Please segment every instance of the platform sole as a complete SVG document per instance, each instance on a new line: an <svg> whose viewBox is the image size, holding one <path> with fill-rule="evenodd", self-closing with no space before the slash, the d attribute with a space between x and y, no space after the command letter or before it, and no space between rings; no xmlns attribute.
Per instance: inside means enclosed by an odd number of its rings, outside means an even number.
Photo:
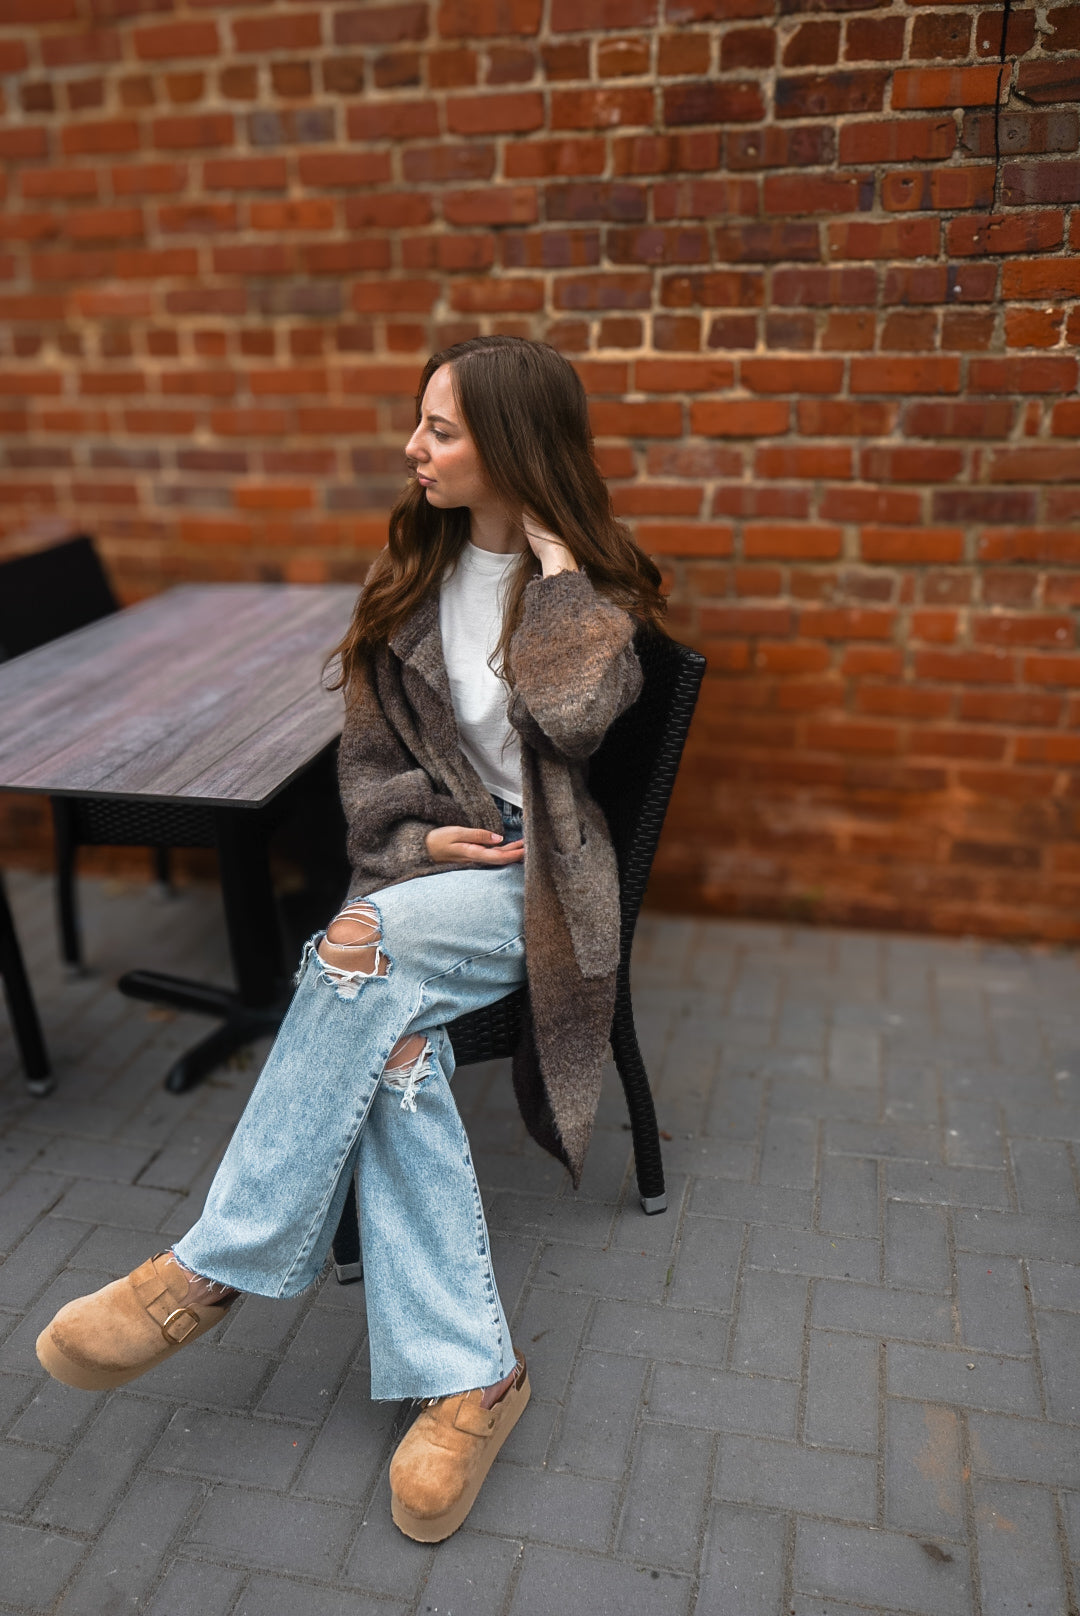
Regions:
<svg viewBox="0 0 1080 1616"><path fill-rule="evenodd" d="M410 1511L392 1494L392 1519L402 1532L415 1541L429 1543L439 1542L452 1535L465 1521L502 1446L515 1427L532 1394L527 1370L520 1386L507 1395L513 1397L517 1407L495 1437L489 1438L490 1446L486 1448L486 1463L473 1479L471 1484L451 1508L436 1516L419 1516Z"/></svg>

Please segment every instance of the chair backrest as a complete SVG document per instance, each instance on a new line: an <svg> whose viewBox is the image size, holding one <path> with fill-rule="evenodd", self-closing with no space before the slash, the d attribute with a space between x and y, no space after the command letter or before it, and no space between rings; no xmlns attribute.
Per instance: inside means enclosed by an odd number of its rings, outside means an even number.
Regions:
<svg viewBox="0 0 1080 1616"><path fill-rule="evenodd" d="M0 564L0 660L15 657L120 609L89 535L78 535L57 545L13 558Z"/></svg>
<svg viewBox="0 0 1080 1616"><path fill-rule="evenodd" d="M635 643L645 681L637 701L613 724L589 765L589 787L608 819L620 872L621 911L624 946L629 943L644 893L706 665L705 656L663 635L642 630Z"/></svg>

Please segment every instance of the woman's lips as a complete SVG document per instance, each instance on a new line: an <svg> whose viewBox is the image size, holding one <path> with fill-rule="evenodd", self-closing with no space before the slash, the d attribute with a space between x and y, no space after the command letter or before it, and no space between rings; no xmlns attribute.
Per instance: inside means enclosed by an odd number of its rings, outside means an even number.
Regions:
<svg viewBox="0 0 1080 1616"><path fill-rule="evenodd" d="M435 485L435 479L427 477L418 473L417 476L417 480L420 485L426 487Z"/></svg>

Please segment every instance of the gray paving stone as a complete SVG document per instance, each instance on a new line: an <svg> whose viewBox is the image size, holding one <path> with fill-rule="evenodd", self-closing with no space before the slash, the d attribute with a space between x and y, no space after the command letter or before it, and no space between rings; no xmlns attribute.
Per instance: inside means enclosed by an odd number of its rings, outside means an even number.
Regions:
<svg viewBox="0 0 1080 1616"><path fill-rule="evenodd" d="M989 1411L1034 1414L1040 1413L1038 1389L1031 1360L995 1357L968 1349L939 1348L891 1342L887 1349L887 1389L889 1394Z"/></svg>
<svg viewBox="0 0 1080 1616"><path fill-rule="evenodd" d="M591 1616L625 1616L632 1611L635 1616L687 1616L691 1592L691 1579L671 1572L634 1567L621 1562L568 1553L528 1544L524 1552L522 1569L507 1616L550 1616L553 1611L589 1610Z"/></svg>
<svg viewBox="0 0 1080 1616"><path fill-rule="evenodd" d="M218 1555L232 1562L255 1567L285 1569L314 1576L326 1576L340 1560L356 1526L352 1512L341 1505L219 1485L214 1487L184 1540L190 1548Z"/></svg>
<svg viewBox="0 0 1080 1616"><path fill-rule="evenodd" d="M1059 1215L1017 1214L960 1208L954 1216L957 1248L961 1250L1026 1257L1036 1254L1044 1260L1068 1263L1074 1261L1080 1248L1080 1217Z"/></svg>
<svg viewBox="0 0 1080 1616"><path fill-rule="evenodd" d="M1080 1311L1080 1266L1073 1264L1051 1263L1034 1260L1028 1263L1032 1298L1036 1307L1070 1311Z"/></svg>
<svg viewBox="0 0 1080 1616"><path fill-rule="evenodd" d="M119 1223L124 1227L151 1230L160 1226L176 1204L176 1196L165 1189L147 1189L140 1185L105 1185L83 1177L62 1194L55 1207L58 1217L71 1217L77 1222L96 1223Z"/></svg>
<svg viewBox="0 0 1080 1616"><path fill-rule="evenodd" d="M810 1119L779 1115L771 1118L763 1131L760 1168L760 1182L764 1185L777 1185L795 1188L813 1188L816 1175L816 1123Z"/></svg>
<svg viewBox="0 0 1080 1616"><path fill-rule="evenodd" d="M186 1408L178 1411L164 1430L149 1460L153 1468L198 1474L208 1478L281 1490L288 1487L299 1469L311 1440L310 1429L302 1425ZM93 1427L85 1441L91 1441L95 1433Z"/></svg>
<svg viewBox="0 0 1080 1616"><path fill-rule="evenodd" d="M199 1484L189 1479L144 1473L138 1476L93 1547L58 1607L58 1616L101 1616L105 1613L139 1609L158 1577L161 1561L202 1495Z"/></svg>
<svg viewBox="0 0 1080 1616"><path fill-rule="evenodd" d="M362 1350L365 1333L361 1321L349 1313L335 1311L317 1314L308 1312L289 1345L285 1360L274 1373L258 1404L259 1412L303 1419L320 1419L324 1416L348 1369Z"/></svg>
<svg viewBox="0 0 1080 1616"><path fill-rule="evenodd" d="M252 1408L258 1390L265 1380L271 1360L251 1354L231 1352L211 1344L213 1337L208 1335L157 1367L139 1385L144 1394L193 1405L233 1409Z"/></svg>
<svg viewBox="0 0 1080 1616"><path fill-rule="evenodd" d="M1059 1545L1057 1516L1052 1493L1013 1482L977 1480L973 1486L982 1616L1014 1616L1030 1607L1033 1611L1066 1611L1068 1603L1066 1578Z"/></svg>
<svg viewBox="0 0 1080 1616"><path fill-rule="evenodd" d="M469 1517L474 1529L525 1540L533 1539L570 1548L604 1549L608 1546L613 1532L619 1489L616 1483L565 1472L538 1471L496 1461L499 1470L493 1471Z"/></svg>
<svg viewBox="0 0 1080 1616"><path fill-rule="evenodd" d="M347 1561L337 1581L391 1598L413 1601L435 1562L438 1550L409 1540L393 1525L390 1515L390 1500L388 1484L383 1478L356 1531Z"/></svg>
<svg viewBox="0 0 1080 1616"><path fill-rule="evenodd" d="M38 1528L0 1521L0 1563L4 1568L4 1600L39 1613L49 1611L85 1553L84 1545Z"/></svg>
<svg viewBox="0 0 1080 1616"><path fill-rule="evenodd" d="M462 1612L462 1616L501 1616L512 1576L521 1560L523 1550L520 1544L474 1533L466 1526L440 1546L421 1595L420 1611L436 1613Z"/></svg>
<svg viewBox="0 0 1080 1616"><path fill-rule="evenodd" d="M258 1575L252 1578L236 1605L234 1616L296 1616L300 1611L305 1616L403 1616L409 1606L404 1602L388 1602L380 1596L359 1594L354 1590L334 1589L283 1577Z"/></svg>
<svg viewBox="0 0 1080 1616"><path fill-rule="evenodd" d="M886 1204L884 1254L886 1282L913 1290L932 1291L951 1291L952 1270L947 1241L946 1214L943 1208L889 1200Z"/></svg>
<svg viewBox="0 0 1080 1616"><path fill-rule="evenodd" d="M30 1400L35 1386L35 1377L10 1373L0 1374L0 1432L4 1432L8 1426L21 1412Z"/></svg>
<svg viewBox="0 0 1080 1616"><path fill-rule="evenodd" d="M815 1327L869 1334L883 1338L941 1343L953 1340L952 1309L948 1300L938 1296L836 1280L824 1280L815 1285L812 1316Z"/></svg>
<svg viewBox="0 0 1080 1616"><path fill-rule="evenodd" d="M714 1442L707 1433L689 1428L649 1424L642 1426L635 1448L631 1478L616 1544L618 1552L637 1563L693 1572L698 1564L702 1531L703 1501L707 1494Z"/></svg>
<svg viewBox="0 0 1080 1616"><path fill-rule="evenodd" d="M878 1163L873 1159L826 1155L822 1160L820 1176L820 1227L834 1233L877 1238L879 1234L879 1208Z"/></svg>
<svg viewBox="0 0 1080 1616"><path fill-rule="evenodd" d="M728 1181L699 1179L694 1186L689 1209L693 1214L733 1219L750 1224L781 1224L803 1229L809 1228L813 1212L813 1196L811 1191L774 1186L746 1185Z"/></svg>
<svg viewBox="0 0 1080 1616"><path fill-rule="evenodd" d="M876 1281L879 1273L880 1247L877 1241L803 1231L793 1231L777 1227L759 1228L750 1230L747 1260L750 1267L821 1277Z"/></svg>
<svg viewBox="0 0 1080 1616"><path fill-rule="evenodd" d="M951 1167L900 1161L888 1163L886 1169L887 1193L890 1198L929 1204L1006 1209L1009 1205L1009 1197L1004 1172L986 1168Z"/></svg>
<svg viewBox="0 0 1080 1616"><path fill-rule="evenodd" d="M667 1253L642 1255L640 1251L592 1249L561 1244L544 1245L532 1282L535 1287L587 1292L591 1295L620 1300L660 1301L664 1296L670 1264ZM511 1305L500 1274L499 1287L506 1308Z"/></svg>
<svg viewBox="0 0 1080 1616"><path fill-rule="evenodd" d="M1036 1315L1036 1325L1050 1417L1080 1425L1080 1315L1040 1311Z"/></svg>
<svg viewBox="0 0 1080 1616"><path fill-rule="evenodd" d="M697 1364L723 1365L727 1349L727 1322L722 1316L674 1307L600 1301L597 1305L587 1343L598 1350Z"/></svg>
<svg viewBox="0 0 1080 1616"><path fill-rule="evenodd" d="M246 1294L231 1308L222 1326L215 1331L214 1338L219 1345L239 1351L248 1351L264 1354L278 1354L312 1303L308 1296L291 1299L275 1299ZM353 1287L335 1287L347 1291ZM332 1288L328 1285L323 1288L328 1291Z"/></svg>
<svg viewBox="0 0 1080 1616"><path fill-rule="evenodd" d="M968 1419L973 1471L977 1474L1015 1479L1050 1486L1080 1490L1080 1441L1075 1428L1041 1420L1014 1418L992 1414L972 1413Z"/></svg>
<svg viewBox="0 0 1080 1616"><path fill-rule="evenodd" d="M673 1304L730 1313L744 1234L741 1225L732 1222L689 1216L684 1220L682 1235L674 1264L668 1297Z"/></svg>
<svg viewBox="0 0 1080 1616"><path fill-rule="evenodd" d="M863 1337L811 1329L806 1391L804 1433L806 1441L815 1446L836 1447L866 1453L876 1453L878 1445L879 1348L876 1341Z"/></svg>
<svg viewBox="0 0 1080 1616"><path fill-rule="evenodd" d="M14 1442L2 1441L0 1445L0 1511L10 1514L21 1515L26 1513L36 1495L61 1461L54 1451L29 1447Z"/></svg>
<svg viewBox="0 0 1080 1616"><path fill-rule="evenodd" d="M515 1342L525 1353L529 1366L531 1383L545 1397L558 1399L563 1397L585 1327L595 1305L590 1297L559 1291L532 1290L520 1313L511 1323ZM594 1344L621 1353L630 1350L619 1339Z"/></svg>
<svg viewBox="0 0 1080 1616"><path fill-rule="evenodd" d="M966 1552L954 1550L895 1533L802 1519L797 1523L793 1583L798 1592L848 1600L859 1604L911 1612L921 1616L969 1616L971 1608L970 1575Z"/></svg>
<svg viewBox="0 0 1080 1616"><path fill-rule="evenodd" d="M696 1609L705 1616L778 1616L783 1592L788 1520L784 1514L720 1504L712 1510L703 1557L700 1593Z"/></svg>
<svg viewBox="0 0 1080 1616"><path fill-rule="evenodd" d="M146 1609L146 1616L194 1616L229 1616L243 1580L243 1574L225 1566L198 1561L179 1559L173 1563L156 1589Z"/></svg>
<svg viewBox="0 0 1080 1616"><path fill-rule="evenodd" d="M825 1130L825 1150L831 1154L848 1154L863 1157L906 1158L921 1162L936 1160L939 1154L938 1142L939 1130L926 1125L906 1122L882 1123L838 1120L828 1123Z"/></svg>
<svg viewBox="0 0 1080 1616"><path fill-rule="evenodd" d="M117 1502L160 1431L166 1414L159 1404L132 1397L119 1396L109 1399L78 1441L35 1512L35 1519L45 1525L90 1535L105 1526Z"/></svg>
<svg viewBox="0 0 1080 1616"><path fill-rule="evenodd" d="M754 1437L727 1435L720 1437L714 1492L725 1503L743 1503L854 1520L873 1520L876 1513L876 1467L873 1459Z"/></svg>
<svg viewBox="0 0 1080 1616"><path fill-rule="evenodd" d="M1004 1147L1001 1110L998 1104L987 1100L949 1096L946 1103L946 1121L945 1138L946 1160L949 1165L998 1168L1003 1165Z"/></svg>
<svg viewBox="0 0 1080 1616"><path fill-rule="evenodd" d="M1033 1348L1021 1265L1014 1259L998 1257L989 1262L981 1255L961 1253L956 1259L961 1341L974 1347L1021 1355L1030 1354Z"/></svg>
<svg viewBox="0 0 1080 1616"><path fill-rule="evenodd" d="M1080 1494L1073 1492L1062 1494L1062 1504L1068 1543L1069 1558L1074 1564L1080 1561Z"/></svg>
<svg viewBox="0 0 1080 1616"><path fill-rule="evenodd" d="M59 1448L67 1447L103 1404L106 1395L81 1392L44 1377L38 1372L36 1393L11 1427L9 1434L21 1441ZM16 1377L21 1381L30 1377Z"/></svg>
<svg viewBox="0 0 1080 1616"><path fill-rule="evenodd" d="M90 1225L48 1216L30 1230L0 1266L0 1306L22 1308L28 1306L65 1264L67 1259L92 1230Z"/></svg>
<svg viewBox="0 0 1080 1616"><path fill-rule="evenodd" d="M40 1171L71 1177L89 1178L131 1185L146 1166L153 1152L142 1146L120 1144L99 1140L88 1140L60 1136L48 1141L35 1162L35 1167Z"/></svg>
<svg viewBox="0 0 1080 1616"><path fill-rule="evenodd" d="M53 1175L36 1172L23 1172L0 1196L0 1251L9 1253L41 1216L64 1197L65 1185Z"/></svg>
<svg viewBox="0 0 1080 1616"><path fill-rule="evenodd" d="M965 1535L963 1459L959 1418L953 1410L933 1404L918 1404L888 1398L885 1455L885 1524L930 1537L956 1538Z"/></svg>
<svg viewBox="0 0 1080 1616"><path fill-rule="evenodd" d="M583 1354L571 1380L564 1411L549 1460L552 1468L574 1470L582 1474L615 1479L624 1474L627 1451L637 1418L647 1367L641 1358L588 1351Z"/></svg>
<svg viewBox="0 0 1080 1616"><path fill-rule="evenodd" d="M732 1368L778 1377L799 1375L802 1357L802 1340L807 1301L808 1282L800 1276L751 1269L743 1276L732 1355Z"/></svg>
<svg viewBox="0 0 1080 1616"><path fill-rule="evenodd" d="M719 1370L710 1370L660 1362L655 1369L647 1405L649 1418L707 1430L794 1437L798 1396L798 1382Z"/></svg>
<svg viewBox="0 0 1080 1616"><path fill-rule="evenodd" d="M388 1457L394 1433L405 1424L398 1404L371 1401L369 1376L365 1373L349 1374L312 1445L295 1490L303 1494L354 1504L366 1498Z"/></svg>

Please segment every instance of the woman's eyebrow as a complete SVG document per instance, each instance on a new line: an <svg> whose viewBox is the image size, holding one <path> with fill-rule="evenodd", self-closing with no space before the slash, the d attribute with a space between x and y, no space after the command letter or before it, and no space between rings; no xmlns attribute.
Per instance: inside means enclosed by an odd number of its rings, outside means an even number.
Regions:
<svg viewBox="0 0 1080 1616"><path fill-rule="evenodd" d="M429 414L427 418L429 422L437 421L449 426L456 428L457 423L450 420L437 414Z"/></svg>

